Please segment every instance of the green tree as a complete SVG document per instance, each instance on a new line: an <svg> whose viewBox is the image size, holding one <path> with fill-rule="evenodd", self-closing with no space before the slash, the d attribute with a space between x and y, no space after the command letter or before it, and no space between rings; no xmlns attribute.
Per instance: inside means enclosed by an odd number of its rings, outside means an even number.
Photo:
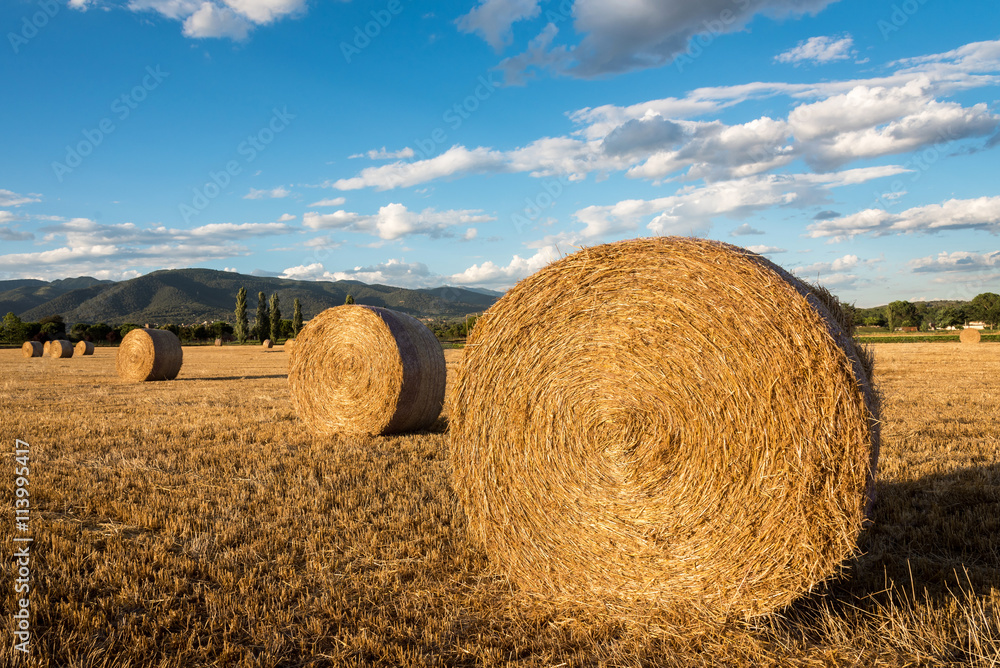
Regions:
<svg viewBox="0 0 1000 668"><path fill-rule="evenodd" d="M175 324L168 324L160 327L161 330L169 331L179 337L180 335L180 327Z"/></svg>
<svg viewBox="0 0 1000 668"><path fill-rule="evenodd" d="M86 332L86 337L88 340L96 342L105 340L107 335L112 330L107 324L102 322L89 326Z"/></svg>
<svg viewBox="0 0 1000 668"><path fill-rule="evenodd" d="M270 300L269 308L270 312L270 323L269 332L272 342L276 344L281 335L281 316L279 298L278 293L272 293Z"/></svg>
<svg viewBox="0 0 1000 668"><path fill-rule="evenodd" d="M350 305L355 304L355 300L353 296L349 293L346 297L345 301L345 305Z"/></svg>
<svg viewBox="0 0 1000 668"><path fill-rule="evenodd" d="M254 325L257 339L261 341L267 337L270 327L270 319L267 298L264 292L259 292L255 321Z"/></svg>
<svg viewBox="0 0 1000 668"><path fill-rule="evenodd" d="M203 324L199 324L193 329L192 333L194 340L204 340L208 338L210 333L207 327Z"/></svg>
<svg viewBox="0 0 1000 668"><path fill-rule="evenodd" d="M293 336L297 336L303 325L303 321L300 301L297 297L294 301L294 309L292 321Z"/></svg>
<svg viewBox="0 0 1000 668"><path fill-rule="evenodd" d="M66 334L66 324L61 314L55 314L41 318L38 322L43 327L43 331L62 334ZM45 329L46 325L50 325L49 329Z"/></svg>
<svg viewBox="0 0 1000 668"><path fill-rule="evenodd" d="M8 343L19 344L24 343L26 330L23 321L12 312L8 312L3 319L3 339Z"/></svg>
<svg viewBox="0 0 1000 668"><path fill-rule="evenodd" d="M918 326L920 321L917 309L911 302L901 300L892 302L886 307L886 318L890 332L900 327Z"/></svg>
<svg viewBox="0 0 1000 668"><path fill-rule="evenodd" d="M123 338L130 332L135 329L139 329L141 327L137 324L133 323L128 323L121 325L118 329L119 335Z"/></svg>
<svg viewBox="0 0 1000 668"><path fill-rule="evenodd" d="M235 336L239 343L245 343L249 336L249 325L247 313L247 292L245 287L241 287L238 293L237 298L235 314L236 322L234 331Z"/></svg>
<svg viewBox="0 0 1000 668"><path fill-rule="evenodd" d="M973 318L983 321L990 327L995 329L1000 322L1000 295L988 292L977 295L972 301L969 306L970 314Z"/></svg>
<svg viewBox="0 0 1000 668"><path fill-rule="evenodd" d="M231 335L235 332L233 326L224 321L216 321L211 326L211 331L215 338L223 338Z"/></svg>

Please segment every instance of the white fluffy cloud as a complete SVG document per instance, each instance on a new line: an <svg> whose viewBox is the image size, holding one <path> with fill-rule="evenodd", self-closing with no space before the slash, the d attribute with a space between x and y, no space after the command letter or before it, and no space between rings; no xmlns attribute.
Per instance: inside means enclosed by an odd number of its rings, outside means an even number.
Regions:
<svg viewBox="0 0 1000 668"><path fill-rule="evenodd" d="M245 199L278 199L288 197L292 192L281 186L271 189L255 189L251 188L248 194L243 197Z"/></svg>
<svg viewBox="0 0 1000 668"><path fill-rule="evenodd" d="M342 197L338 197L334 198L330 198L321 200L313 203L308 206L315 207L328 207L341 206L346 203L346 198Z"/></svg>
<svg viewBox="0 0 1000 668"><path fill-rule="evenodd" d="M22 195L6 189L0 189L0 206L18 207L26 204L40 202L41 196L36 194Z"/></svg>
<svg viewBox="0 0 1000 668"><path fill-rule="evenodd" d="M540 12L540 0L481 0L479 5L455 22L462 32L479 34L485 41L498 51L511 43L511 26L517 21L536 17Z"/></svg>
<svg viewBox="0 0 1000 668"><path fill-rule="evenodd" d="M338 190L353 190L370 187L382 190L418 185L436 179L461 174L501 171L506 167L501 154L484 148L470 150L462 146L454 146L447 151L435 157L410 163L400 161L378 167L365 168L357 177L338 180L331 185Z"/></svg>
<svg viewBox="0 0 1000 668"><path fill-rule="evenodd" d="M834 242L866 234L877 236L892 234L920 232L928 233L949 230L970 229L987 231L996 234L1000 233L1000 196L988 196L972 199L952 199L942 203L915 207L899 213L894 213L880 209L869 209L847 216L821 221L808 226L809 236L813 238L830 237Z"/></svg>
<svg viewBox="0 0 1000 668"><path fill-rule="evenodd" d="M484 214L481 210L448 210L440 211L430 207L419 212L410 211L403 204L391 203L380 208L376 215L364 215L341 210L328 214L309 212L304 215L303 220L305 226L314 229L340 229L377 235L380 239L389 240L419 234L435 237L450 236L449 228L459 225L467 225L492 221L495 217Z"/></svg>
<svg viewBox="0 0 1000 668"><path fill-rule="evenodd" d="M936 256L927 257L911 260L908 264L915 273L940 272L974 272L988 270L994 270L1000 268L1000 250L982 253L960 251L952 252L942 252Z"/></svg>
<svg viewBox="0 0 1000 668"><path fill-rule="evenodd" d="M776 62L794 64L805 62L811 62L821 64L842 60L847 60L855 55L853 47L853 38L848 35L838 39L830 36L817 36L801 42L795 47L774 57Z"/></svg>
<svg viewBox="0 0 1000 668"><path fill-rule="evenodd" d="M778 254L787 252L787 249L772 246L762 245L751 245L744 247L750 251L762 255Z"/></svg>
<svg viewBox="0 0 1000 668"><path fill-rule="evenodd" d="M449 280L455 284L485 287L490 288L506 288L537 271L560 257L558 250L554 245L548 245L538 249L533 256L525 258L515 254L507 265L498 265L491 261L475 264L460 273L450 276Z"/></svg>
<svg viewBox="0 0 1000 668"><path fill-rule="evenodd" d="M857 255L849 254L829 262L819 262L804 266L796 267L792 272L807 277L811 275L819 275L833 273L841 273L856 268L862 262Z"/></svg>
<svg viewBox="0 0 1000 668"><path fill-rule="evenodd" d="M328 271L321 262L288 268L281 274L282 278L297 280L320 280L324 281L355 280L370 284L383 284L414 288L438 286L442 284L442 277L431 273L427 266L418 262L408 263L401 259L390 259L383 263L367 266L360 266L338 271Z"/></svg>
<svg viewBox="0 0 1000 668"><path fill-rule="evenodd" d="M349 159L367 158L371 160L402 159L406 159L414 157L415 153L413 149L408 147L395 151L388 151L384 146L380 149L370 150L364 153L350 155Z"/></svg>
<svg viewBox="0 0 1000 668"><path fill-rule="evenodd" d="M155 11L165 17L183 21L183 32L185 36L196 38L228 38L236 40L244 40L255 26L269 24L283 17L304 12L307 6L307 0L129 0L128 8L134 11Z"/></svg>

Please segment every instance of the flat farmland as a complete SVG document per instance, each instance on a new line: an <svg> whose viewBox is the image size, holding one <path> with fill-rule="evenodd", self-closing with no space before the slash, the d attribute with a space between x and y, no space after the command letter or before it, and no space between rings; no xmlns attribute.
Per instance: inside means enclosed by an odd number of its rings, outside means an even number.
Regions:
<svg viewBox="0 0 1000 668"><path fill-rule="evenodd" d="M85 666L307 666L345 665L706 666L1000 666L1000 344L913 343L873 345L884 406L878 495L872 525L862 538L860 556L844 565L844 573L777 615L708 630L667 629L654 618L629 624L522 600L466 535L463 514L449 485L446 415L427 433L380 438L339 440L313 437L295 415L286 379L288 356L280 346L266 352L256 347L186 347L181 374L176 381L128 385L114 375L115 348L98 348L93 357L24 359L19 350L0 350L0 444L10 465L0 477L5 512L0 538L7 553L1 574L0 665ZM16 571L14 537L30 535L30 657L13 650ZM16 438L30 443L30 531L18 533L14 521ZM451 382L463 351L446 350Z"/></svg>

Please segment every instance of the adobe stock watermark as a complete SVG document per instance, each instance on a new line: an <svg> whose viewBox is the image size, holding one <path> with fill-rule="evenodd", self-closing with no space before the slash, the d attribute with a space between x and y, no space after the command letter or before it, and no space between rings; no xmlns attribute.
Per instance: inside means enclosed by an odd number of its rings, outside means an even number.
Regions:
<svg viewBox="0 0 1000 668"><path fill-rule="evenodd" d="M30 649L31 633L30 595L31 585L31 558L30 545L33 539L29 534L30 510L30 444L16 438L14 453L14 469L15 523L13 540L15 549L12 557L14 572L14 590L12 619L14 631L14 650L27 655Z"/></svg>
<svg viewBox="0 0 1000 668"><path fill-rule="evenodd" d="M373 20L367 22L362 26L357 24L354 28L353 40L351 42L341 41L340 48L346 62L350 64L353 58L358 55L371 44L373 40L380 36L383 30L387 28L395 17L403 11L401 0L389 0L384 9L370 11Z"/></svg>
<svg viewBox="0 0 1000 668"><path fill-rule="evenodd" d="M558 200L564 193L566 189L572 182L567 175L560 175L559 177L543 179L540 188L535 195L524 198L525 205L522 209L511 214L510 219L518 234L522 233L525 227L537 222L546 211L554 206Z"/></svg>
<svg viewBox="0 0 1000 668"><path fill-rule="evenodd" d="M899 4L893 4L888 19L881 19L877 21L876 25L885 41L888 41L892 34L899 31L920 9L929 0L906 0Z"/></svg>
<svg viewBox="0 0 1000 668"><path fill-rule="evenodd" d="M500 86L500 82L493 80L493 73L478 77L474 88L469 95L451 105L442 113L441 118L444 124L453 132L458 130L481 106L485 102L490 99ZM415 139L413 148L416 160L426 160L436 155L440 146L448 142L448 133L444 126L439 126L430 132L426 139Z"/></svg>
<svg viewBox="0 0 1000 668"><path fill-rule="evenodd" d="M115 121L124 122L148 97L151 92L157 89L171 73L162 71L160 65L146 67L141 83L135 86L131 90L116 97L110 105L110 111L114 115L103 118L92 128L85 128L82 132L82 139L74 144L66 145L64 161L53 161L51 165L54 175L61 184L65 177L83 164L84 159L93 153L117 128Z"/></svg>
<svg viewBox="0 0 1000 668"><path fill-rule="evenodd" d="M38 0L37 7L40 9L29 16L25 15L22 19L20 30L16 32L8 32L7 37L15 55L19 54L22 47L26 45L59 13L61 6L57 0Z"/></svg>
<svg viewBox="0 0 1000 668"><path fill-rule="evenodd" d="M185 223L190 223L192 218L200 213L232 183L232 179L242 173L244 166L252 163L297 116L288 112L287 107L280 109L275 107L268 122L256 132L248 136L236 147L236 153L242 160L230 159L219 172L210 171L206 182L202 186L194 188L190 203L183 202L179 204L179 212Z"/></svg>

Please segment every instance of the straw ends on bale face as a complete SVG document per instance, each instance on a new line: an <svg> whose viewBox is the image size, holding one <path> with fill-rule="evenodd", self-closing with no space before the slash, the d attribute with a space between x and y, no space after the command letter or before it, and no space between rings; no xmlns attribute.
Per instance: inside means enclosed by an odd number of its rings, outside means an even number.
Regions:
<svg viewBox="0 0 1000 668"><path fill-rule="evenodd" d="M74 351L74 346L69 341L58 339L49 342L48 355L53 358L69 358L73 357Z"/></svg>
<svg viewBox="0 0 1000 668"><path fill-rule="evenodd" d="M855 347L834 298L815 292L763 258L723 243L670 237L632 240L586 249L558 261L515 286L479 320L467 343L465 359L451 395L450 446L454 486L464 507L470 530L492 559L526 594L624 615L650 607L697 620L765 614L787 604L833 573L854 553L873 488L878 446L878 398L871 385L869 356Z"/></svg>
<svg viewBox="0 0 1000 668"><path fill-rule="evenodd" d="M146 328L131 330L122 341L119 347L116 360L116 370L120 378L129 382L139 382L176 379L183 362L183 351L178 337L170 331Z"/></svg>
<svg viewBox="0 0 1000 668"><path fill-rule="evenodd" d="M28 341L23 343L22 348L22 357L41 357L43 354L43 345L41 342L33 341Z"/></svg>
<svg viewBox="0 0 1000 668"><path fill-rule="evenodd" d="M328 309L310 320L297 336L289 357L289 383L297 413L309 429L319 435L376 435L420 430L433 424L442 409L447 369L442 350L435 336L425 325L408 315L379 307L356 305L345 305Z"/></svg>
<svg viewBox="0 0 1000 668"><path fill-rule="evenodd" d="M273 348L273 342L269 339L265 339L262 343L263 348L268 350Z"/></svg>
<svg viewBox="0 0 1000 668"><path fill-rule="evenodd" d="M86 356L93 355L95 348L92 342L83 341L79 341L75 347L75 354L79 356Z"/></svg>

